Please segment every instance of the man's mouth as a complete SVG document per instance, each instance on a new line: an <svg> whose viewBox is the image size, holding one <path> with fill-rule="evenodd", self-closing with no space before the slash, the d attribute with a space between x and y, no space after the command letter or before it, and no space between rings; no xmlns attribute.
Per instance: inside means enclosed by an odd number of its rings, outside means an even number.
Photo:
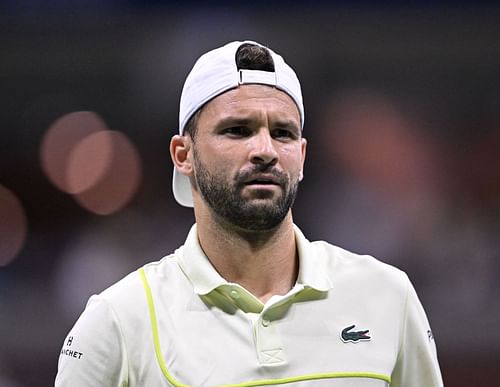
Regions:
<svg viewBox="0 0 500 387"><path fill-rule="evenodd" d="M245 181L244 184L248 186L249 185L266 185L273 186L280 185L279 180L279 179L273 176L268 176L264 177L260 176L261 177L253 177Z"/></svg>

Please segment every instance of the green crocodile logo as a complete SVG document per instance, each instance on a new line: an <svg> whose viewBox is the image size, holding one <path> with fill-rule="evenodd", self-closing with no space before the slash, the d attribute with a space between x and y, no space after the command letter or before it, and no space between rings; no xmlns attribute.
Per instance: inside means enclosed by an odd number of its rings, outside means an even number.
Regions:
<svg viewBox="0 0 500 387"><path fill-rule="evenodd" d="M345 342L352 342L356 343L360 341L368 341L372 338L367 334L369 334L369 330L354 331L350 331L356 326L354 324L349 326L342 330L341 335L342 340Z"/></svg>

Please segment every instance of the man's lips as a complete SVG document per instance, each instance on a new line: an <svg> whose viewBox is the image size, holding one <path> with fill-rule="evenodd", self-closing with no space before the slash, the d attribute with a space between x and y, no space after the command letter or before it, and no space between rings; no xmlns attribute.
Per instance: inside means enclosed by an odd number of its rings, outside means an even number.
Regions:
<svg viewBox="0 0 500 387"><path fill-rule="evenodd" d="M273 175L255 175L250 177L244 181L244 185L280 185L280 179L277 177Z"/></svg>

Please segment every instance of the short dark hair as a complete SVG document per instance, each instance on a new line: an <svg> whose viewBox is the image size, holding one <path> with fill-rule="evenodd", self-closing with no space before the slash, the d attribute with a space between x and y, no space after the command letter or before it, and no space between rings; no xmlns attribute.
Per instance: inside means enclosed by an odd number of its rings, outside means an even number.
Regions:
<svg viewBox="0 0 500 387"><path fill-rule="evenodd" d="M271 72L275 72L274 62L268 49L264 47L250 43L243 43L238 49L235 55L235 59L238 70L246 69L249 70L258 70ZM190 117L185 126L184 133L189 134L193 141L194 142L197 130L197 122L204 105L203 105Z"/></svg>
<svg viewBox="0 0 500 387"><path fill-rule="evenodd" d="M238 49L235 56L235 59L238 70L242 69L266 71L271 72L275 72L274 62L270 53L267 48L250 43L243 43Z"/></svg>

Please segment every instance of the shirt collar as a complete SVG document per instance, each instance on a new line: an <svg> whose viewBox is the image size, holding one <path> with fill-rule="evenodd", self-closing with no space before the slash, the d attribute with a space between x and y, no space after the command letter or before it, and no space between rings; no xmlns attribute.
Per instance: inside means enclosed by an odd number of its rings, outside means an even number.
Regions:
<svg viewBox="0 0 500 387"><path fill-rule="evenodd" d="M181 268L192 284L195 292L200 295L206 295L216 288L220 286L228 283L214 268L203 251L199 243L196 223L191 227L179 257L179 263Z"/></svg>
<svg viewBox="0 0 500 387"><path fill-rule="evenodd" d="M229 284L214 268L200 246L197 233L197 227L195 223L191 229L179 256L179 264L182 270L191 282L195 292L200 295L205 295L211 292L220 286ZM307 240L299 228L294 224L294 229L299 259L299 270L297 283L319 291L327 291L332 287L331 282L327 274L328 258L326 254L313 243Z"/></svg>
<svg viewBox="0 0 500 387"><path fill-rule="evenodd" d="M331 259L322 248L316 244L309 241L295 224L294 229L299 259L299 271L297 281L297 283L301 284L319 291L327 291L332 288L332 284L328 275L329 271L328 268L330 265L328 261Z"/></svg>

